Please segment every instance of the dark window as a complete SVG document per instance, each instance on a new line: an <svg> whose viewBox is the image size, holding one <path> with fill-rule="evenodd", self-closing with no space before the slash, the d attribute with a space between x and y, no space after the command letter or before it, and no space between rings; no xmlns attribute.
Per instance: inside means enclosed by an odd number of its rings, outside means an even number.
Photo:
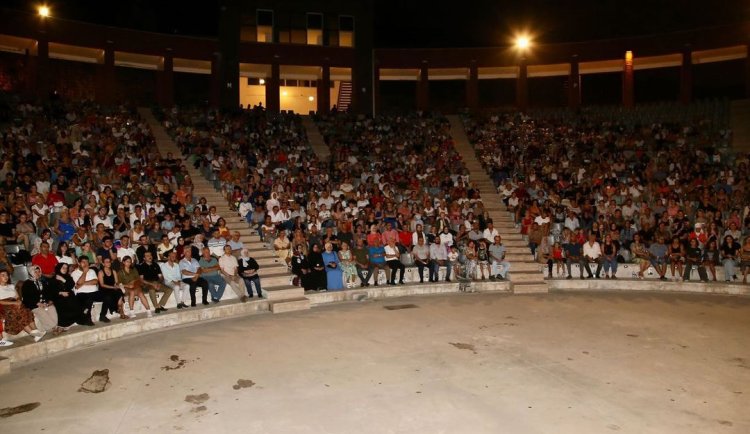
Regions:
<svg viewBox="0 0 750 434"><path fill-rule="evenodd" d="M273 26L274 22L273 11L271 10L257 10L257 26Z"/></svg>
<svg viewBox="0 0 750 434"><path fill-rule="evenodd" d="M343 15L339 17L339 30L342 31L348 31L353 32L354 30L354 16L349 16Z"/></svg>
<svg viewBox="0 0 750 434"><path fill-rule="evenodd" d="M323 29L323 15L319 13L307 13L307 29Z"/></svg>

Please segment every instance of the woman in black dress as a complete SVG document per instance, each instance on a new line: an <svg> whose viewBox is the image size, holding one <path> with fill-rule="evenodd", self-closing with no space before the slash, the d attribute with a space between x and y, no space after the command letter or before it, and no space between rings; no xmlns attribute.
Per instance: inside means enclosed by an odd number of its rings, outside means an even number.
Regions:
<svg viewBox="0 0 750 434"><path fill-rule="evenodd" d="M292 272L295 276L293 283L295 286L299 286L303 283L306 274L310 271L308 266L306 257L303 252L304 246L301 244L297 244L293 250L293 255L291 261Z"/></svg>
<svg viewBox="0 0 750 434"><path fill-rule="evenodd" d="M304 275L302 280L302 284L305 290L325 290L327 287L327 280L325 266L319 244L314 244L310 253L307 258L307 265L310 270L310 272Z"/></svg>
<svg viewBox="0 0 750 434"><path fill-rule="evenodd" d="M102 268L97 274L99 282L99 291L107 295L112 301L116 300L117 311L119 314L121 319L129 319L130 317L124 313L124 303L123 292L119 283L117 274L112 267L112 260L108 257L102 259ZM110 310L108 313L116 313L113 309L116 303L111 303Z"/></svg>
<svg viewBox="0 0 750 434"><path fill-rule="evenodd" d="M55 268L55 278L50 281L49 288L50 292L48 296L53 302L58 316L58 326L66 329L75 323L82 325L93 325L93 322L83 314L83 308L79 303L76 297L73 289L75 284L70 275L70 266L66 263L59 263Z"/></svg>

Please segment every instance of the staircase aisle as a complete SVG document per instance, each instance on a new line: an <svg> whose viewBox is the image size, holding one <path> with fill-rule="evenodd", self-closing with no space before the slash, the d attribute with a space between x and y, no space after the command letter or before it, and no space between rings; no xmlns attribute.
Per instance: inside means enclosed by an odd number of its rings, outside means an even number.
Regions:
<svg viewBox="0 0 750 434"><path fill-rule="evenodd" d="M459 115L448 116L451 126L450 133L454 141L455 148L462 158L470 174L470 181L475 183L480 190L485 208L502 238L502 242L506 247L506 259L510 262L511 266L509 274L513 293L548 293L548 287L539 263L534 261L527 243L514 225L512 216L508 211L489 176L477 158L473 147L470 143Z"/></svg>
<svg viewBox="0 0 750 434"><path fill-rule="evenodd" d="M292 276L285 265L277 257L272 249L262 242L254 229L234 211L230 209L227 200L201 172L201 171L186 163L187 171L194 185L193 194L195 198L205 197L209 205L216 206L218 214L226 220L228 229L233 232L238 231L241 235L240 239L259 264L262 290L264 298L268 299L271 311L277 313L306 309L310 308L310 301L305 297L303 288L290 285L289 282ZM149 125L156 140L157 147L161 155L165 155L169 152L176 158L184 159L182 153L148 108L139 108L139 114ZM224 298L232 298L236 295L229 289L225 293Z"/></svg>
<svg viewBox="0 0 750 434"><path fill-rule="evenodd" d="M337 101L337 110L340 112L344 112L348 111L350 105L352 100L353 86L352 82L341 81Z"/></svg>
<svg viewBox="0 0 750 434"><path fill-rule="evenodd" d="M305 128L307 137L313 151L321 162L328 162L331 154L330 149L325 142L324 138L319 129L310 116L302 116L302 121Z"/></svg>

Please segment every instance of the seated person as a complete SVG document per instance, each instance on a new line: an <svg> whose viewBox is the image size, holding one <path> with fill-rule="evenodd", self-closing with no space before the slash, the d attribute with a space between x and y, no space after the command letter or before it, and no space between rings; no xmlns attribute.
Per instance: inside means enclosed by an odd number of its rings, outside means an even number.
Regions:
<svg viewBox="0 0 750 434"><path fill-rule="evenodd" d="M217 303L221 300L226 287L226 282L219 273L220 267L217 259L211 255L211 251L208 247L204 247L199 261L200 269L200 275L208 284L208 289L211 294L212 302Z"/></svg>
<svg viewBox="0 0 750 434"><path fill-rule="evenodd" d="M232 247L228 244L224 246L224 254L220 257L218 261L220 269L220 274L227 284L235 293L241 302L245 302L249 299L246 293L247 289L244 281L239 274L239 264L237 258L232 253Z"/></svg>
<svg viewBox="0 0 750 434"><path fill-rule="evenodd" d="M130 313L126 313L127 316L135 319L134 306L136 295L146 310L148 318L152 316L152 312L143 291L144 283L133 263L133 259L129 256L124 256L121 262L121 268L118 272L118 279L122 289L128 294L128 304Z"/></svg>
<svg viewBox="0 0 750 434"><path fill-rule="evenodd" d="M664 243L664 239L660 234L654 243L651 244L649 248L650 260L651 265L653 266L659 275L660 280L667 280L666 276L667 266L667 254L668 248Z"/></svg>
<svg viewBox="0 0 750 434"><path fill-rule="evenodd" d="M172 287L168 286L163 283L164 279L160 266L154 260L152 252L146 251L144 255L144 260L137 268L141 279L143 283L143 289L148 292L150 298L155 308L154 313L160 313L169 310L164 307L166 303L173 291ZM157 292L163 292L161 299L157 301Z"/></svg>
<svg viewBox="0 0 750 434"><path fill-rule="evenodd" d="M179 265L180 271L182 275L182 282L189 286L191 302L191 307L196 307L196 291L199 286L202 290L202 305L208 305L209 303L207 299L209 285L207 281L201 277L201 268L199 262L192 257L192 249L186 248L184 251L184 257L180 260Z"/></svg>

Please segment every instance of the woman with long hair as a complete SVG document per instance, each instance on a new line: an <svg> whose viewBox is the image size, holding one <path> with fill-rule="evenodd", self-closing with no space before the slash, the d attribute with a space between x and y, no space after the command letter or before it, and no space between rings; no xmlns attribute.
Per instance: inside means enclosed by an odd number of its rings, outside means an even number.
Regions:
<svg viewBox="0 0 750 434"><path fill-rule="evenodd" d="M144 294L143 289L143 283L138 272L133 266L132 258L129 256L124 256L121 261L122 267L118 273L119 286L122 290L127 292L128 296L128 304L130 313L125 314L130 317L135 317L134 308L135 297L137 296L146 310L148 318L152 316L152 312L147 299Z"/></svg>
<svg viewBox="0 0 750 434"><path fill-rule="evenodd" d="M104 257L102 260L102 265L101 270L98 271L97 276L99 284L99 291L100 291L108 296L110 300L117 302L115 303L111 303L108 313L119 313L121 319L129 319L130 317L124 313L124 300L123 293L121 289L118 274L112 268L112 261L110 257ZM117 307L117 312L112 308Z"/></svg>
<svg viewBox="0 0 750 434"><path fill-rule="evenodd" d="M12 284L8 270L0 270L0 319L4 319L4 327L6 332L11 335L16 335L24 331L33 337L36 343L47 333L36 329L33 312L22 303L14 285ZM0 340L0 346L8 346L7 341Z"/></svg>

